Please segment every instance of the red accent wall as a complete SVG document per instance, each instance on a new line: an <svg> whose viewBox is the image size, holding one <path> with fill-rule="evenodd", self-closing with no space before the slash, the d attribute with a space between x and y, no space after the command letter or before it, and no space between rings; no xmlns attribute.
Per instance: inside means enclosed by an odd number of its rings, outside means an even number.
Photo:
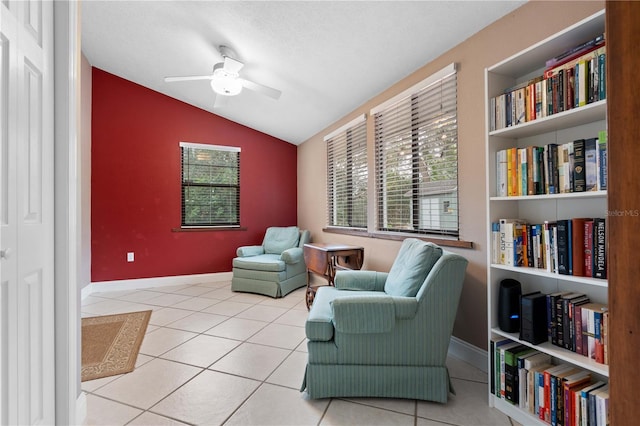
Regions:
<svg viewBox="0 0 640 426"><path fill-rule="evenodd" d="M269 226L288 226L297 224L297 146L212 114L93 67L92 76L92 160L91 212L92 282L103 281L232 271L231 262L238 246L261 243L265 229ZM246 231L173 232L180 226L181 198L180 141L241 147L241 225ZM127 263L127 252L135 252L135 262Z"/></svg>

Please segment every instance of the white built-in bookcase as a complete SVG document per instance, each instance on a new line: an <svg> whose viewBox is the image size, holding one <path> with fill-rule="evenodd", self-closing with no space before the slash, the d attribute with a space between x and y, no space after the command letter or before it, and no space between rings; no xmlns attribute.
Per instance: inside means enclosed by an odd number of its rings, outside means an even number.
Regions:
<svg viewBox="0 0 640 426"><path fill-rule="evenodd" d="M485 74L486 133L487 195L487 253L488 329L489 341L492 337L503 336L519 342L518 333L506 333L498 327L497 305L500 282L506 278L513 278L521 283L523 293L539 290L545 293L560 291L583 292L590 296L592 302L607 303L607 280L554 274L541 269L503 266L491 263L491 223L503 218L520 218L532 223L577 217L606 217L607 201L606 191L511 197L496 197L496 152L507 148L570 142L580 138L597 137L600 130L606 130L606 100L600 101L522 124L490 132L490 99L502 93L507 89L542 74L547 60L591 38L604 33L605 15L602 11L486 69ZM546 342L538 346L520 342L549 354L558 362L566 362L591 371L595 377L608 379L608 366ZM489 389L489 403L522 424L546 424L534 416L491 394Z"/></svg>

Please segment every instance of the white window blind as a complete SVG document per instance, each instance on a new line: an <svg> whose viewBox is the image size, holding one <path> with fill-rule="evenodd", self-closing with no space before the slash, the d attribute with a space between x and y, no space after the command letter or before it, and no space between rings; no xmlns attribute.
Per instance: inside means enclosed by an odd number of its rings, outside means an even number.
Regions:
<svg viewBox="0 0 640 426"><path fill-rule="evenodd" d="M376 229L382 231L458 236L458 202L457 95L457 81L454 63L416 86L373 110L375 129L375 180L377 212Z"/></svg>
<svg viewBox="0 0 640 426"><path fill-rule="evenodd" d="M194 226L240 226L240 148L232 147L180 142L182 178L181 226L185 227Z"/></svg>
<svg viewBox="0 0 640 426"><path fill-rule="evenodd" d="M366 129L366 119L363 115L325 137L327 144L327 156L328 222L329 226L367 229L367 193L368 175Z"/></svg>

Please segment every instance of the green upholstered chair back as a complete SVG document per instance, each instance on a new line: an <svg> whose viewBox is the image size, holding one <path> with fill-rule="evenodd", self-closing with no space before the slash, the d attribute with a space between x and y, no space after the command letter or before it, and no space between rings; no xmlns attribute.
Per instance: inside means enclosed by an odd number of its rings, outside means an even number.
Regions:
<svg viewBox="0 0 640 426"><path fill-rule="evenodd" d="M285 250L291 248L298 247L300 239L300 231L298 227L294 226L288 227L271 227L267 228L263 242L264 250L266 254L280 254Z"/></svg>

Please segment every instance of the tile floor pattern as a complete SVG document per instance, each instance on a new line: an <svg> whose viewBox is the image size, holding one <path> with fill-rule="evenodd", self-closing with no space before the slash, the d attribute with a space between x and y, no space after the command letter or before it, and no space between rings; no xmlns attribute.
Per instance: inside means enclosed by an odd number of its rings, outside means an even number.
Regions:
<svg viewBox="0 0 640 426"><path fill-rule="evenodd" d="M451 357L447 359L456 393L446 405L421 401L397 399L343 398L311 400L299 391L307 358L304 325L307 315L303 287L280 299L230 291L230 282L212 282L200 284L95 293L82 300L82 317L153 309L153 313L133 373L83 382L82 389L87 395L87 414L85 425L391 425L435 426L440 425L515 425L508 417L487 406L487 376L479 370Z"/></svg>

